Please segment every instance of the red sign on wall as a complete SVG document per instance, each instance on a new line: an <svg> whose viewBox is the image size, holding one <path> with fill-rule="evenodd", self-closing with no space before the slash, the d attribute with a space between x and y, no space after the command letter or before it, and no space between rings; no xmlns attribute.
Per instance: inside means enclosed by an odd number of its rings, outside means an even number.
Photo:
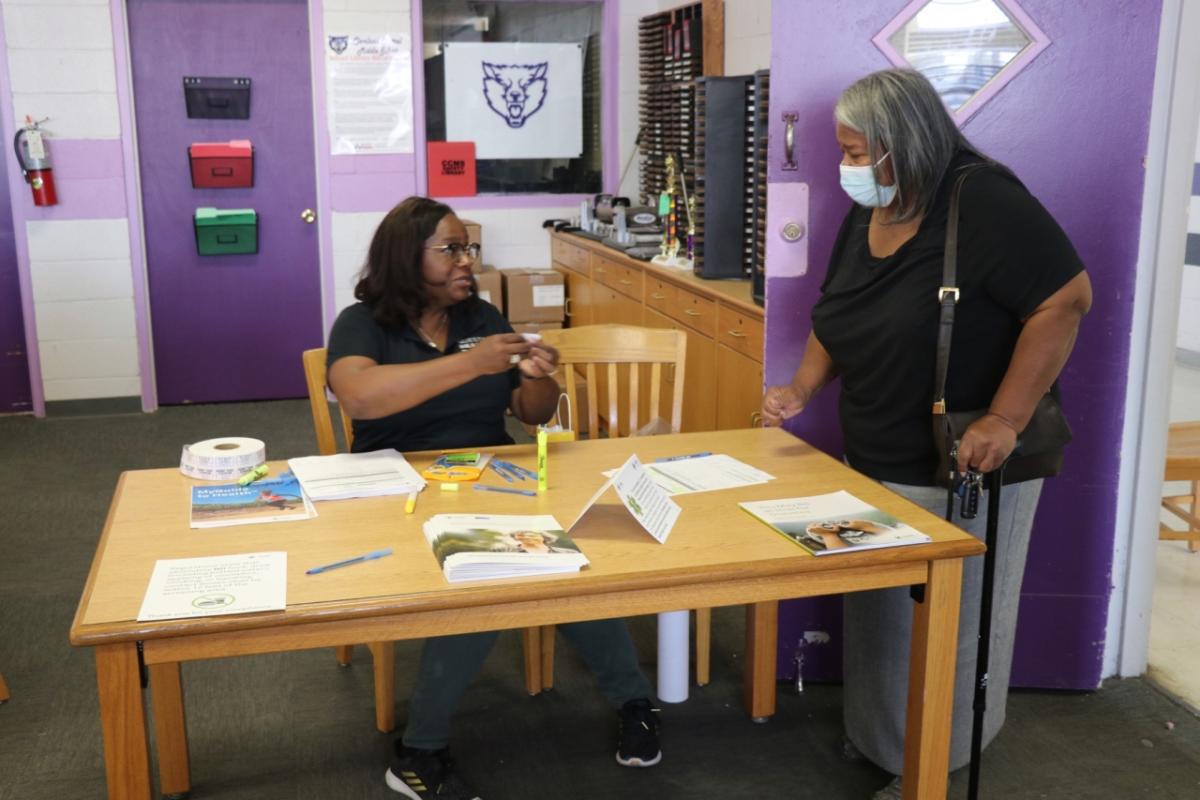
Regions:
<svg viewBox="0 0 1200 800"><path fill-rule="evenodd" d="M436 197L474 196L477 192L475 146L475 142L427 142L429 196Z"/></svg>

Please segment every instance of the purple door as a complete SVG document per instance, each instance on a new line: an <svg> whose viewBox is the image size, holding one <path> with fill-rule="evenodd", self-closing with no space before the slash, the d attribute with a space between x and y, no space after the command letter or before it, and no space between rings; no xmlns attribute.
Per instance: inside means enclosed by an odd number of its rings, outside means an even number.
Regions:
<svg viewBox="0 0 1200 800"><path fill-rule="evenodd" d="M155 366L160 404L298 397L307 394L300 361L301 350L322 345L317 227L300 216L316 202L307 2L297 0L128 0L128 9ZM224 142L249 138L255 153L253 188L193 189L187 149L194 142ZM198 256L192 220L198 206L258 211L258 250L257 254ZM252 84L249 119L188 119L181 80L186 76L251 78Z"/></svg>
<svg viewBox="0 0 1200 800"><path fill-rule="evenodd" d="M1061 383L1066 409L1075 433L1062 476L1048 482L1040 503L1023 590L1013 674L1014 685L1095 689L1101 673L1112 565L1118 467L1143 182L1160 10L1160 0L1111 0L1101 3L1063 3L1056 0L998 0L975 3L992 49L1019 52L1009 69L987 83L996 65L984 59L982 93L959 115L963 132L986 153L1011 166L1066 230L1087 266L1095 289L1095 302ZM913 28L901 21L927 4L902 0L861 0L855 3L774 1L772 18L770 214L767 267L766 382L787 382L797 366L836 230L850 203L839 187L832 109L840 91L866 73L892 66L886 45L907 39L918 50L939 38L938 26L967 3L943 3ZM836 678L840 670L840 608L828 601L793 603L781 610L780 669L786 675L806 631L828 632L829 644L805 644L806 678ZM836 455L841 453L833 386L790 426L791 431ZM959 84L940 76L956 104L979 85L978 74ZM793 168L786 168L784 116L795 113ZM804 236L791 245L778 236L788 221L804 225ZM1026 36L1015 35L1003 20L1015 21Z"/></svg>
<svg viewBox="0 0 1200 800"><path fill-rule="evenodd" d="M0 413L28 412L32 409L30 383L14 236L13 220L7 175L8 170L13 168L9 162L11 156L5 155L0 160L0 254Z"/></svg>

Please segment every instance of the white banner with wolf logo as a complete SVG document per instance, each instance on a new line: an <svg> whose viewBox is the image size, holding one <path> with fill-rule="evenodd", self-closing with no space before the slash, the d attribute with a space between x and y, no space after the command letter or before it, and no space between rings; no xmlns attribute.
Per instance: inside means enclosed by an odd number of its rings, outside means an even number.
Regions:
<svg viewBox="0 0 1200 800"><path fill-rule="evenodd" d="M476 159L576 158L582 155L582 46L578 44L544 43L444 43L445 72L446 140L476 142Z"/></svg>

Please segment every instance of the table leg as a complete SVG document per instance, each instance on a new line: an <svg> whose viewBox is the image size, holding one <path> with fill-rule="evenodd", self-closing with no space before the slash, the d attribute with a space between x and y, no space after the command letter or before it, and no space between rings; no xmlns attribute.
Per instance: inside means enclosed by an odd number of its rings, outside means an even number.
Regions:
<svg viewBox="0 0 1200 800"><path fill-rule="evenodd" d="M190 769L185 710L182 688L180 663L173 662L149 665L149 675L160 783L160 794L168 800L181 800L190 794Z"/></svg>
<svg viewBox="0 0 1200 800"><path fill-rule="evenodd" d="M539 694L542 690L542 684L541 665L542 661L541 628L536 626L523 628L521 632L523 647L525 680L527 693L532 696Z"/></svg>
<svg viewBox="0 0 1200 800"><path fill-rule="evenodd" d="M392 641L370 643L368 646L373 658L374 687L376 720L377 729L381 732L388 733L395 729L395 649Z"/></svg>
<svg viewBox="0 0 1200 800"><path fill-rule="evenodd" d="M541 680L541 689L545 691L553 690L554 680L554 669L556 634L556 629L554 625L541 626L540 641L541 664L540 668Z"/></svg>
<svg viewBox="0 0 1200 800"><path fill-rule="evenodd" d="M695 613L695 661L696 685L705 687L710 681L711 639L711 624L712 608L696 608Z"/></svg>
<svg viewBox="0 0 1200 800"><path fill-rule="evenodd" d="M150 800L150 773L145 711L140 681L137 648L134 642L95 646L96 669L109 800Z"/></svg>
<svg viewBox="0 0 1200 800"><path fill-rule="evenodd" d="M947 789L958 623L962 573L961 558L931 561L923 602L914 604L911 647L902 797L906 800L946 797Z"/></svg>
<svg viewBox="0 0 1200 800"><path fill-rule="evenodd" d="M776 712L776 669L778 626L778 601L770 601L746 605L746 659L744 679L744 702L747 710L754 721L763 723Z"/></svg>
<svg viewBox="0 0 1200 800"><path fill-rule="evenodd" d="M353 654L353 645L343 645L335 648L336 659L339 666L346 667L351 665Z"/></svg>
<svg viewBox="0 0 1200 800"><path fill-rule="evenodd" d="M9 700L10 696L10 691L1 673L0 676L0 703L3 703Z"/></svg>
<svg viewBox="0 0 1200 800"><path fill-rule="evenodd" d="M1191 487L1191 512L1193 516L1200 516L1200 481L1193 481ZM1200 551L1200 538L1193 538L1188 541L1188 547L1189 551L1194 552ZM1190 532L1194 534L1200 534L1200 530L1194 526L1189 525Z"/></svg>

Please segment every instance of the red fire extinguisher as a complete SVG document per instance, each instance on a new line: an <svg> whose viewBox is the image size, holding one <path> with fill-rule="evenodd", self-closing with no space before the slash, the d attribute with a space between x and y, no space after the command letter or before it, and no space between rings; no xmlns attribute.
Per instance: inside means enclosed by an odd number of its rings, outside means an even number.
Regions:
<svg viewBox="0 0 1200 800"><path fill-rule="evenodd" d="M16 133L14 144L17 159L25 179L30 185L35 206L50 206L58 204L50 158L39 124L47 120L35 121L27 115L25 126Z"/></svg>

